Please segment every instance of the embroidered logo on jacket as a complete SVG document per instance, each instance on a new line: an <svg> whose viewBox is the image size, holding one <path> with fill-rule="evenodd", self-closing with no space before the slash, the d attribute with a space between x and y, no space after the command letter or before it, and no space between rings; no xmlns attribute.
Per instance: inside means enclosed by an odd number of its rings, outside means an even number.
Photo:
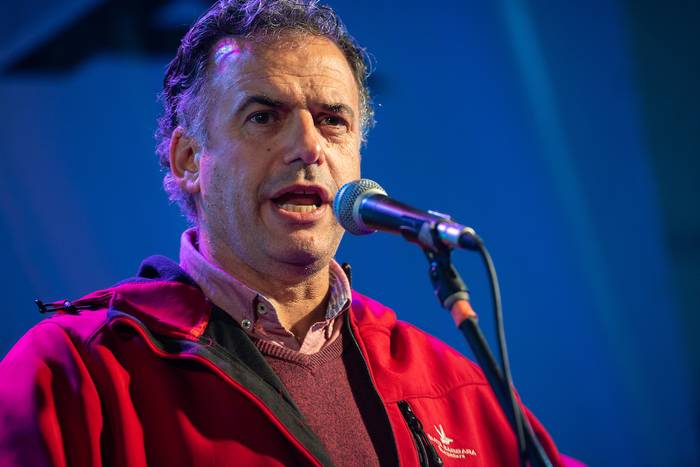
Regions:
<svg viewBox="0 0 700 467"><path fill-rule="evenodd" d="M455 440L447 436L444 429L441 424L435 426L434 424L435 431L440 438L437 438L429 433L426 433L431 442L433 442L440 452L441 453L451 458L458 459L464 459L468 456L478 456L474 449L449 447Z"/></svg>
<svg viewBox="0 0 700 467"><path fill-rule="evenodd" d="M445 433L444 429L441 424L436 426L434 426L434 427L436 431L439 435L440 436L440 440L443 444L448 445L452 443L453 439L450 438L445 435Z"/></svg>

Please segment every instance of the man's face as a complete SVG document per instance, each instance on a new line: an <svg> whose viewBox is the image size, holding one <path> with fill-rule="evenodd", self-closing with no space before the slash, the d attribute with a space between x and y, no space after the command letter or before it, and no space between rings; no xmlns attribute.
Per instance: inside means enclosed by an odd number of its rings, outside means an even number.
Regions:
<svg viewBox="0 0 700 467"><path fill-rule="evenodd" d="M199 156L199 210L200 228L217 251L263 274L280 274L280 265L308 273L317 271L326 266L338 247L343 231L332 215L332 199L339 186L360 176L360 143L359 92L349 64L338 47L325 38L303 36L285 45L253 44L224 39L212 51L208 91L211 98L207 121L208 139Z"/></svg>

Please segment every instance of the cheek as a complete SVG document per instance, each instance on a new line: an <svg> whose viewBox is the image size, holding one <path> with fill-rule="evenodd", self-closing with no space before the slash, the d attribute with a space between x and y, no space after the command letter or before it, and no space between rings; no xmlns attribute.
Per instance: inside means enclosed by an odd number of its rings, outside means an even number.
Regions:
<svg viewBox="0 0 700 467"><path fill-rule="evenodd" d="M220 159L213 155L201 160L200 169L200 183L201 195L205 205L212 209L218 209L227 208L230 204L230 198L234 182L230 176L232 172L230 167L226 164L222 164Z"/></svg>
<svg viewBox="0 0 700 467"><path fill-rule="evenodd" d="M341 184L358 179L360 176L360 158L359 154L350 152L342 155L339 160L336 161L334 169L335 173L335 177Z"/></svg>
<svg viewBox="0 0 700 467"><path fill-rule="evenodd" d="M239 217L243 215L250 216L256 208L260 181L260 171L252 164L234 162L243 162L240 157L236 161L232 157L223 163L219 163L208 166L206 172L202 174L205 180L206 189L202 189L202 195L211 208L216 209L219 216L228 217Z"/></svg>
<svg viewBox="0 0 700 467"><path fill-rule="evenodd" d="M352 180L354 180L360 178L361 170L360 157L358 156L353 166L352 174L353 174Z"/></svg>
<svg viewBox="0 0 700 467"><path fill-rule="evenodd" d="M200 195L204 200L208 199L210 191L212 190L212 185L215 183L212 177L214 173L209 166L205 163L204 159L201 159L199 167L199 181Z"/></svg>

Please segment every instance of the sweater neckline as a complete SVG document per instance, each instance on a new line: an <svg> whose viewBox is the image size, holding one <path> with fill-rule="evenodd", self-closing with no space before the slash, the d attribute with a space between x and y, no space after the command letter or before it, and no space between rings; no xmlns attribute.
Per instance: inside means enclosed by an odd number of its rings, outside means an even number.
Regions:
<svg viewBox="0 0 700 467"><path fill-rule="evenodd" d="M267 340L256 339L255 344L262 354L271 358L285 361L308 369L313 370L331 361L339 359L343 353L345 346L345 340L344 338L345 330L341 330L340 334L327 346L318 352L311 354L301 353Z"/></svg>

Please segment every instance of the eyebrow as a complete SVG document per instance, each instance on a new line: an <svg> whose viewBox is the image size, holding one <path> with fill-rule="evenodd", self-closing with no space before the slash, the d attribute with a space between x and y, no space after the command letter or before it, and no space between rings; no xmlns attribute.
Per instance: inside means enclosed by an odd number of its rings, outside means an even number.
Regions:
<svg viewBox="0 0 700 467"><path fill-rule="evenodd" d="M321 108L328 112L338 114L345 114L351 117L351 119L354 119L354 112L351 107L345 104L341 103L334 103L332 104L321 104Z"/></svg>
<svg viewBox="0 0 700 467"><path fill-rule="evenodd" d="M258 104L273 108L281 108L288 107L288 105L281 101L273 99L266 95L262 94L258 95L253 95L246 97L238 107L235 112L237 114L244 112L246 108L254 104ZM318 105L325 111L336 114L344 114L348 115L352 118L354 118L354 110L349 106L342 103L325 103Z"/></svg>
<svg viewBox="0 0 700 467"><path fill-rule="evenodd" d="M281 101L275 100L265 95L253 95L247 97L238 107L235 112L237 114L242 113L245 109L251 105L256 104L260 104L268 107L277 108L281 108L286 105Z"/></svg>

